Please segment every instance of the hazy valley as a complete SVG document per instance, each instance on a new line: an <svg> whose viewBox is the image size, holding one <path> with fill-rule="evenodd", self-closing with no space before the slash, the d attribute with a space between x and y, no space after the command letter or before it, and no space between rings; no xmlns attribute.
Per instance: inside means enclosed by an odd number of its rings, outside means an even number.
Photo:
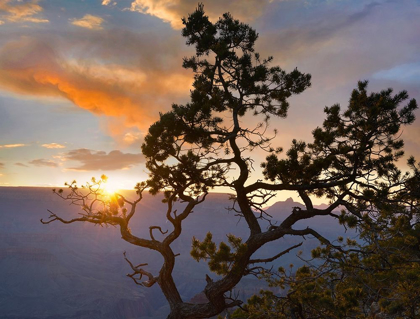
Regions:
<svg viewBox="0 0 420 319"><path fill-rule="evenodd" d="M39 219L49 217L48 209L66 218L76 217L79 207L70 206L56 196L48 188L13 188L1 187L0 192L0 318L56 318L60 319L79 318L165 318L169 310L165 300L158 287L146 288L135 285L126 275L131 269L123 257L124 250L134 264L149 262L147 269L156 274L161 257L149 251L126 243L121 239L117 228L95 226L79 223L67 225L56 222L43 226ZM226 194L211 194L184 223L182 236L174 244L174 252L180 253L174 273L177 284L184 300L200 300L198 295L205 285L205 275L215 278L204 262L197 263L189 255L192 236L202 239L208 231L212 232L217 243L224 239L228 232L244 238L248 232L244 222L227 209L231 204ZM152 225L160 225L164 231L170 226L164 220L165 205L161 203L161 197L145 195L131 224L132 233L149 238L148 227ZM330 217L317 217L297 225L303 227L310 225L330 239L344 233L344 229ZM259 251L259 256L269 257L301 241L301 238L288 237L279 242L272 243ZM273 221L281 221L299 203L289 200L274 204L266 211L273 216ZM239 296L244 299L259 291L264 283L252 277L246 277L238 287ZM298 248L276 262L275 267L302 263L296 256ZM319 244L316 240L308 238L300 249L307 253Z"/></svg>

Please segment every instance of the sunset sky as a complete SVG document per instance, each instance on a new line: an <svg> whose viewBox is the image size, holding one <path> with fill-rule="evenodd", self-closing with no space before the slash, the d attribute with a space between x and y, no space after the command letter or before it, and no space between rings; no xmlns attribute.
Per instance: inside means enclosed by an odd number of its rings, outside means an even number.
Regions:
<svg viewBox="0 0 420 319"><path fill-rule="evenodd" d="M172 103L183 103L188 101L192 80L192 73L181 68L182 58L193 53L181 35L181 18L196 9L197 1L187 0L0 0L0 186L56 186L72 180L85 181L104 173L120 188L129 188L148 177L140 147L148 127L163 112L168 111ZM297 97L292 98L288 118L272 121L271 128L278 128L279 135L277 145L287 149L293 138L310 140L312 130L323 122L323 107L338 103L345 107L357 80L370 80L369 90L375 91L392 87L396 91L406 89L411 97L420 100L420 0L212 0L204 2L205 10L213 21L228 10L237 18L252 25L260 35L256 49L264 56L273 55L274 62L289 72L297 66L300 71L312 74L312 87ZM420 118L415 124L404 130L403 136L406 143L406 153L420 157ZM255 153L255 160L262 161L266 154Z"/></svg>

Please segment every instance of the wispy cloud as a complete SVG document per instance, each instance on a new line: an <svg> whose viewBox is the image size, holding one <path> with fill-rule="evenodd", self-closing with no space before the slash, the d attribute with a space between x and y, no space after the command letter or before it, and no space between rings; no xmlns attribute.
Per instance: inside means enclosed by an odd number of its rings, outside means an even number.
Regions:
<svg viewBox="0 0 420 319"><path fill-rule="evenodd" d="M89 14L86 14L85 16L80 19L72 19L70 20L73 25L85 28L96 30L101 30L104 19L100 17Z"/></svg>
<svg viewBox="0 0 420 319"><path fill-rule="evenodd" d="M0 162L0 169L4 168L4 166L5 164Z"/></svg>
<svg viewBox="0 0 420 319"><path fill-rule="evenodd" d="M179 98L188 96L192 81L191 75L180 67L182 56L186 54L180 50L181 43L167 35L136 34L123 30L115 30L111 33L100 31L89 35L89 42L84 32L70 33L66 43L50 34L46 36L42 35L23 36L16 40L11 40L0 49L0 88L22 95L59 97L69 100L80 107L98 115L122 118L125 126L146 129L158 116L158 112L169 109L171 104Z"/></svg>
<svg viewBox="0 0 420 319"><path fill-rule="evenodd" d="M131 3L130 10L158 17L164 21L170 23L174 29L179 29L183 27L181 20L181 18L194 11L197 6L197 0L136 0ZM257 0L237 1L213 0L206 2L205 7L206 14L214 21L218 19L224 12L230 12L237 19L244 21L251 21L257 18L265 11L267 6L274 1L270 0Z"/></svg>
<svg viewBox="0 0 420 319"><path fill-rule="evenodd" d="M134 143L139 141L142 136L143 135L139 132L128 132L123 135L123 142L126 144L134 144Z"/></svg>
<svg viewBox="0 0 420 319"><path fill-rule="evenodd" d="M55 143L50 143L48 144L43 144L40 146L50 149L61 149L66 147L66 146L61 144Z"/></svg>
<svg viewBox="0 0 420 319"><path fill-rule="evenodd" d="M14 164L17 166L24 167L30 167L28 165L18 162Z"/></svg>
<svg viewBox="0 0 420 319"><path fill-rule="evenodd" d="M58 167L58 164L50 160L42 159L36 159L29 162L29 163L35 166L42 167Z"/></svg>
<svg viewBox="0 0 420 319"><path fill-rule="evenodd" d="M117 150L112 151L107 154L106 152L102 151L96 151L88 149L76 149L64 154L63 159L71 161L77 161L82 164L79 166L68 168L72 170L85 171L101 170L105 171L127 169L139 164L144 161L143 154L122 153L121 151Z"/></svg>
<svg viewBox="0 0 420 319"><path fill-rule="evenodd" d="M22 22L43 23L50 22L46 19L38 17L38 16L44 9L38 4L39 0L22 1L10 0L0 0L0 13L4 19L10 22Z"/></svg>
<svg viewBox="0 0 420 319"><path fill-rule="evenodd" d="M103 0L102 3L102 5L106 6L110 4L111 2L111 0Z"/></svg>
<svg viewBox="0 0 420 319"><path fill-rule="evenodd" d="M348 5L348 11L338 4L325 7L323 10L315 10L310 14L298 16L297 22L281 28L273 28L271 32L261 36L260 44L266 52L275 52L274 57L284 67L293 67L297 66L303 71L311 73L313 77L314 88L318 85L324 89L336 87L353 86L361 79L371 79L374 74L381 70L386 70L402 64L406 61L417 61L420 48L420 41L412 41L420 36L420 21L417 17L420 13L420 7L413 1L403 1L404 6L394 1L373 2L365 4L355 2L354 6Z"/></svg>
<svg viewBox="0 0 420 319"><path fill-rule="evenodd" d="M267 34L263 36L262 40L265 46L275 50L281 55L281 59L294 60L298 57L305 56L318 56L313 54L324 47L331 50L338 46L340 40L347 41L355 37L351 32L353 28L364 24L365 20L371 18L379 8L381 4L375 3L371 3L354 12L342 12L331 9L329 11L330 19L325 19L326 12L316 13L312 14L305 20L299 19L300 23L296 25L292 24L284 28L274 29L273 34Z"/></svg>
<svg viewBox="0 0 420 319"><path fill-rule="evenodd" d="M14 148L27 146L27 144L2 144L4 145L0 145L0 148Z"/></svg>

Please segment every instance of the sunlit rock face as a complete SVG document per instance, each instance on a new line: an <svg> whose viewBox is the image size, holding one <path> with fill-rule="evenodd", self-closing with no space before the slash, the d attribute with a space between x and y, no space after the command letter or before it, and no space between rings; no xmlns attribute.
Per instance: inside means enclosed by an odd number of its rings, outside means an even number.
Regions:
<svg viewBox="0 0 420 319"><path fill-rule="evenodd" d="M161 260L159 255L127 243L122 240L117 228L78 224L66 225L58 223L42 225L39 220L49 216L48 209L66 218L77 216L78 208L62 201L47 188L10 188L0 187L0 318L19 319L117 318L126 319L166 318L169 308L158 287L146 288L135 285L126 275L131 270L123 257L123 251L135 264L147 262L149 270L156 273ZM182 236L173 244L174 252L178 254L174 277L184 300L196 300L204 287L206 274L216 279L204 262L197 263L189 257L192 236L203 239L208 230L212 232L216 241L225 240L227 232L244 238L249 232L243 220L238 219L234 212L225 209L231 205L226 194L211 194L184 223ZM166 212L160 196L153 197L146 195L131 223L132 232L139 236L149 236L149 225L159 225L165 231L169 226L164 217ZM301 205L289 199L284 202L278 202L267 210L275 221L281 221L292 209ZM343 231L336 223L327 218L311 220L310 225L332 238ZM252 278L245 278L238 287L239 296L244 299L258 292L264 283ZM258 256L270 257L280 250L298 242L297 238L287 238L262 248ZM290 252L274 266L287 266L292 262L298 265L294 252ZM314 240L308 240L302 249L307 252L319 244ZM134 192L127 192L126 196L134 196Z"/></svg>

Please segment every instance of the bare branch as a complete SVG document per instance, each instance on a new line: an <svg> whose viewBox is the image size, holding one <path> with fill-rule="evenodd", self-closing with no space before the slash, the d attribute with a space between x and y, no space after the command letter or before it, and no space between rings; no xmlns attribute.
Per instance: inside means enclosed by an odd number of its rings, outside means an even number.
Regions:
<svg viewBox="0 0 420 319"><path fill-rule="evenodd" d="M153 230L155 229L159 230L162 235L166 234L167 232L168 234L168 230L164 231L166 232L162 231L162 230L160 226L150 226L149 229L149 233L152 240L155 241L155 239L153 235Z"/></svg>
<svg viewBox="0 0 420 319"><path fill-rule="evenodd" d="M288 253L292 250L296 248L301 246L304 243L302 242L300 243L295 245L285 250L274 256L270 258L260 259L253 259L249 260L248 264L262 263L266 263L271 262Z"/></svg>
<svg viewBox="0 0 420 319"><path fill-rule="evenodd" d="M135 283L142 286L147 287L151 287L157 282L159 277L155 277L149 272L148 272L141 268L148 265L147 263L140 264L136 266L133 265L131 261L127 258L126 253L125 251L123 254L125 259L130 266L133 271L133 273L129 274L126 275L131 278L132 278ZM143 276L149 277L147 281L141 281ZM138 276L138 278L135 277Z"/></svg>

